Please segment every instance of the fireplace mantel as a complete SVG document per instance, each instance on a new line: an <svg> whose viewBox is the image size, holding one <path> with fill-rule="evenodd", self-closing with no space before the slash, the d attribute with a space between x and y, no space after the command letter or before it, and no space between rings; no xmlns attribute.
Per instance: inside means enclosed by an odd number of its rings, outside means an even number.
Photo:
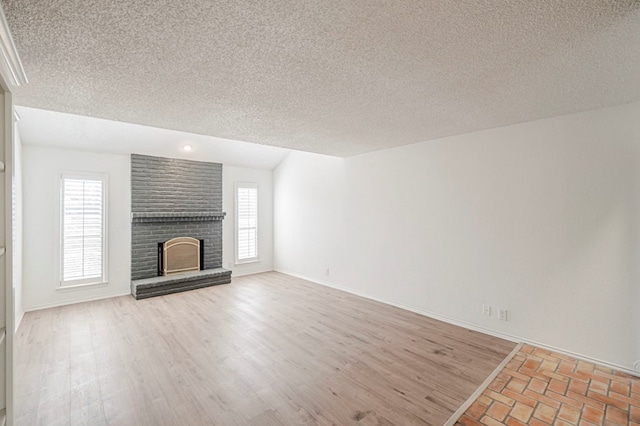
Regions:
<svg viewBox="0 0 640 426"><path fill-rule="evenodd" d="M131 219L132 223L159 223L182 222L201 222L220 221L224 219L226 212L213 212L209 211L191 212L173 212L135 212L131 213Z"/></svg>

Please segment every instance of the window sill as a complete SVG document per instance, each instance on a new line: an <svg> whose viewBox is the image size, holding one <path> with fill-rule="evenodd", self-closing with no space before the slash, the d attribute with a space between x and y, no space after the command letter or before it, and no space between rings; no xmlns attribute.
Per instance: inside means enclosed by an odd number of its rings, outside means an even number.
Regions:
<svg viewBox="0 0 640 426"><path fill-rule="evenodd" d="M246 264L259 263L260 261L259 257L254 259L251 259L239 261L237 259L235 262L235 266L244 265Z"/></svg>
<svg viewBox="0 0 640 426"><path fill-rule="evenodd" d="M60 286L56 288L56 291L60 291L62 292L67 291L71 291L85 288L104 287L108 285L108 282L99 282L97 283L92 283L80 284L72 285Z"/></svg>

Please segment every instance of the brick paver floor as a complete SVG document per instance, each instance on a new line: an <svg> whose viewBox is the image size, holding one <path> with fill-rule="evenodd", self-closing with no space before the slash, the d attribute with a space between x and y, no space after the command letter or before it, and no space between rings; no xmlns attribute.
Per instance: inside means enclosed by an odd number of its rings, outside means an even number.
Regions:
<svg viewBox="0 0 640 426"><path fill-rule="evenodd" d="M640 378L590 363L528 345L524 345L477 399L458 420L457 425L576 425L582 426L605 425L623 425L640 426Z"/></svg>

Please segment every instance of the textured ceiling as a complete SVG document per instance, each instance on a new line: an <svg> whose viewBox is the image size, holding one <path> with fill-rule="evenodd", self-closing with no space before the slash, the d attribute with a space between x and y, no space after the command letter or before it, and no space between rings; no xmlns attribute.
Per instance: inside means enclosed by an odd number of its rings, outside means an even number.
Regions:
<svg viewBox="0 0 640 426"><path fill-rule="evenodd" d="M290 150L282 148L230 140L178 131L57 112L25 107L15 107L19 115L18 127L23 144L57 148L93 151L127 155L133 153L222 163L226 166L232 166L271 170L277 167ZM184 145L189 145L192 149L189 153L183 150Z"/></svg>
<svg viewBox="0 0 640 426"><path fill-rule="evenodd" d="M640 100L640 0L513 0L509 1L475 0L329 0L217 1L195 0L2 0L3 7L31 84L16 91L16 103L21 105L309 151L344 156L476 130Z"/></svg>

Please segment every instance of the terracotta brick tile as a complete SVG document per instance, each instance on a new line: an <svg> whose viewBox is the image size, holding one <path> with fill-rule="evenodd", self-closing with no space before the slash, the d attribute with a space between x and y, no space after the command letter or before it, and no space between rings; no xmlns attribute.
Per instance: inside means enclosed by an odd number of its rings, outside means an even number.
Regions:
<svg viewBox="0 0 640 426"><path fill-rule="evenodd" d="M592 363L580 360L579 359L577 366L578 369L583 371L592 372L594 371L595 367L596 366Z"/></svg>
<svg viewBox="0 0 640 426"><path fill-rule="evenodd" d="M509 412L510 411L510 407L506 405L496 401L489 408L486 412L486 416L487 415L499 421L503 421Z"/></svg>
<svg viewBox="0 0 640 426"><path fill-rule="evenodd" d="M533 416L538 419L550 424L552 423L555 417L557 410L554 408L546 404L540 403L535 410Z"/></svg>
<svg viewBox="0 0 640 426"><path fill-rule="evenodd" d="M555 393L549 390L544 394L548 397L563 404L569 405L576 408L581 409L582 409L584 403L568 397L558 394Z"/></svg>
<svg viewBox="0 0 640 426"><path fill-rule="evenodd" d="M510 379L510 376L504 372L504 370L498 373L496 377L497 379L501 379L507 381Z"/></svg>
<svg viewBox="0 0 640 426"><path fill-rule="evenodd" d="M490 398L503 403L506 405L510 406L510 407L514 405L515 401L512 399L506 396L497 393L493 391L489 390L487 394L486 395Z"/></svg>
<svg viewBox="0 0 640 426"><path fill-rule="evenodd" d="M586 376L582 374L578 371L572 373L567 372L563 372L562 375L568 379L570 379L573 381L579 381L583 382L588 383L590 379Z"/></svg>
<svg viewBox="0 0 640 426"><path fill-rule="evenodd" d="M567 382L571 379L570 378L564 375L559 374L549 370L541 370L542 375L549 378L554 378L560 381ZM544 380L549 380L545 378Z"/></svg>
<svg viewBox="0 0 640 426"><path fill-rule="evenodd" d="M528 382L521 380L517 378L513 377L509 382L507 385L507 388L512 390L515 392L522 393L526 387L528 383Z"/></svg>
<svg viewBox="0 0 640 426"><path fill-rule="evenodd" d="M505 372L513 377L526 382L528 383L530 381L531 377L525 374L514 371L509 370Z"/></svg>
<svg viewBox="0 0 640 426"><path fill-rule="evenodd" d="M592 380L589 385L589 391L596 392L603 394L603 395L607 395L609 389L609 385L610 384Z"/></svg>
<svg viewBox="0 0 640 426"><path fill-rule="evenodd" d="M610 392L615 392L622 395L626 396L630 396L630 384L627 384L612 380L610 387Z"/></svg>
<svg viewBox="0 0 640 426"><path fill-rule="evenodd" d="M618 425L622 425L627 426L629 419L629 413L612 406L608 406L606 410L606 417L605 415L606 420L613 423Z"/></svg>
<svg viewBox="0 0 640 426"><path fill-rule="evenodd" d="M492 400L486 396L484 395L480 395L482 396L478 397L477 402L479 402L487 406L491 404Z"/></svg>
<svg viewBox="0 0 640 426"><path fill-rule="evenodd" d="M534 418L532 418L529 423L530 426L547 426L550 424Z"/></svg>
<svg viewBox="0 0 640 426"><path fill-rule="evenodd" d="M534 346L534 350L532 351L531 355L535 356L539 356L541 355L543 356L552 354L551 353L551 352L545 349L537 347Z"/></svg>
<svg viewBox="0 0 640 426"><path fill-rule="evenodd" d="M624 372L614 370L613 372L612 370L612 374L621 378L632 380L637 380L640 376L636 375L632 375Z"/></svg>
<svg viewBox="0 0 640 426"><path fill-rule="evenodd" d="M509 426L526 426L526 423L524 423L512 417L508 417L505 421L505 424Z"/></svg>
<svg viewBox="0 0 640 426"><path fill-rule="evenodd" d="M602 402L608 405L612 405L616 407L624 410L628 410L629 408L628 404L617 399L606 396L596 392L589 391L587 394L588 397Z"/></svg>
<svg viewBox="0 0 640 426"><path fill-rule="evenodd" d="M571 398L584 403L586 405L602 410L604 410L605 405L603 402L595 400L586 396L581 395L568 391L567 393L567 397Z"/></svg>
<svg viewBox="0 0 640 426"><path fill-rule="evenodd" d="M565 360L571 362L578 363L576 362L579 361L572 357L567 355L563 355L558 353L554 353L554 357L560 360Z"/></svg>
<svg viewBox="0 0 640 426"><path fill-rule="evenodd" d="M599 370L597 370L593 373L598 377L600 377L624 384L630 384L633 380L629 377L620 376L614 373L609 373L603 372Z"/></svg>
<svg viewBox="0 0 640 426"><path fill-rule="evenodd" d="M540 371L540 372L529 369L527 369L523 367L518 371L521 373L532 378L537 378L541 380L546 381L548 380L548 376L547 376L543 373L552 374L556 374L554 373L550 373L549 371L545 370Z"/></svg>
<svg viewBox="0 0 640 426"><path fill-rule="evenodd" d="M524 395L550 406L556 409L560 407L560 403L546 396L538 394L529 390L524 391Z"/></svg>
<svg viewBox="0 0 640 426"><path fill-rule="evenodd" d="M497 378L496 378L489 384L488 389L495 390L493 391L500 392L506 385L507 381L503 379Z"/></svg>
<svg viewBox="0 0 640 426"><path fill-rule="evenodd" d="M567 370L574 371L575 367L577 366L577 362L574 360L569 361L565 360L561 360L560 363L558 370Z"/></svg>
<svg viewBox="0 0 640 426"><path fill-rule="evenodd" d="M556 370L556 372L560 373L561 374L573 373L573 366L561 363L560 364Z"/></svg>
<svg viewBox="0 0 640 426"><path fill-rule="evenodd" d="M576 374L589 378L592 381L599 381L607 384L607 386L610 382L610 379L606 377L600 373L600 375L587 372L580 370L576 370Z"/></svg>
<svg viewBox="0 0 640 426"><path fill-rule="evenodd" d="M531 407L535 407L537 403L537 401L533 399L523 395L514 392L506 388L503 392L505 396L506 396L513 399Z"/></svg>
<svg viewBox="0 0 640 426"><path fill-rule="evenodd" d="M514 370L518 370L523 365L523 361L519 360L512 359L507 363L506 368L509 369Z"/></svg>
<svg viewBox="0 0 640 426"><path fill-rule="evenodd" d="M533 408L529 406L519 402L517 402L514 406L509 415L514 418L524 423L528 422L533 412Z"/></svg>
<svg viewBox="0 0 640 426"><path fill-rule="evenodd" d="M547 385L547 383L548 382L533 378L529 383L527 387L529 389L540 394L544 394L544 390L545 392Z"/></svg>
<svg viewBox="0 0 640 426"><path fill-rule="evenodd" d="M534 349L534 347L526 344L522 346L519 352L520 352L524 354L530 354Z"/></svg>
<svg viewBox="0 0 640 426"><path fill-rule="evenodd" d="M558 418L564 420L573 424L577 424L581 414L581 410L571 406L567 405L562 405L558 413Z"/></svg>
<svg viewBox="0 0 640 426"><path fill-rule="evenodd" d="M609 368L605 367L601 365L595 365L595 369L599 371L601 371L607 373L613 373L611 372L614 371Z"/></svg>
<svg viewBox="0 0 640 426"><path fill-rule="evenodd" d="M465 414L457 421L456 425L471 426L481 426L482 424L476 420L475 420Z"/></svg>
<svg viewBox="0 0 640 426"><path fill-rule="evenodd" d="M599 365L579 360L525 344L522 349L497 376L457 422L461 426L496 426L500 425L515 426L531 425L536 426L548 425L559 426L610 426L619 425L640 426L640 378Z"/></svg>
<svg viewBox="0 0 640 426"><path fill-rule="evenodd" d="M477 401L476 401L467 409L466 414L467 414L472 417L478 419L482 417L482 416L486 411L488 407L489 406L484 404Z"/></svg>
<svg viewBox="0 0 640 426"><path fill-rule="evenodd" d="M604 417L604 411L599 409L594 408L590 406L585 405L582 412L582 419L598 425L602 424Z"/></svg>
<svg viewBox="0 0 640 426"><path fill-rule="evenodd" d="M523 363L523 361L516 361L512 359L512 360L509 361L505 367L506 370L511 370L516 371L520 369Z"/></svg>
<svg viewBox="0 0 640 426"><path fill-rule="evenodd" d="M502 426L502 423L490 417L486 416L485 416L479 421L483 424L489 426Z"/></svg>
<svg viewBox="0 0 640 426"><path fill-rule="evenodd" d="M613 398L631 405L640 406L640 399L627 397L627 396L611 391L610 393L609 391L609 396Z"/></svg>
<svg viewBox="0 0 640 426"><path fill-rule="evenodd" d="M560 363L557 361L544 360L541 365L541 368L546 370L555 371Z"/></svg>
<svg viewBox="0 0 640 426"><path fill-rule="evenodd" d="M551 380L548 386L548 389L560 394L564 395L566 391L568 386L568 382L566 382L560 381L556 379L551 379Z"/></svg>
<svg viewBox="0 0 640 426"><path fill-rule="evenodd" d="M532 359L527 359L522 365L523 368L534 370L537 370L541 363Z"/></svg>
<svg viewBox="0 0 640 426"><path fill-rule="evenodd" d="M569 390L575 393L582 395L586 395L588 388L588 383L581 381L575 380L571 380L569 384Z"/></svg>
<svg viewBox="0 0 640 426"><path fill-rule="evenodd" d="M630 412L630 420L637 422L640 422L640 408L632 406Z"/></svg>

